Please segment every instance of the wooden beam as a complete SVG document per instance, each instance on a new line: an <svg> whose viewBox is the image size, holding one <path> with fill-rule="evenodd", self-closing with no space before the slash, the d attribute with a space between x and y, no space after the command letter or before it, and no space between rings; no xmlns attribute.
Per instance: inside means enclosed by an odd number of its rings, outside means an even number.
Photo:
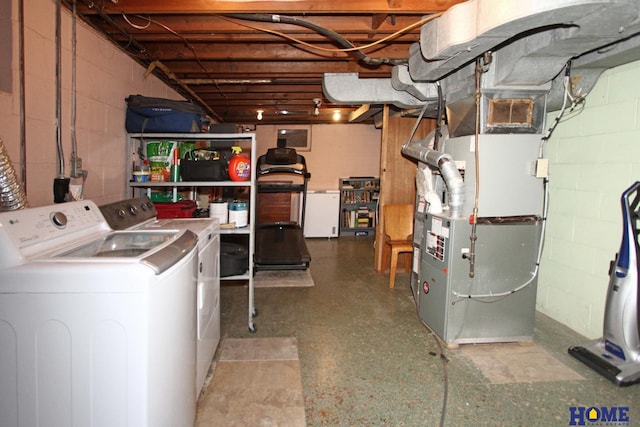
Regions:
<svg viewBox="0 0 640 427"><path fill-rule="evenodd" d="M277 74L283 77L311 77L322 78L325 72L359 73L361 78L374 77L391 77L391 66L384 66L372 69L354 62L344 61L242 61L235 62L223 61L201 61L207 73L194 61L185 59L180 61L163 61L175 74L183 74L180 78L191 78L198 77L190 74L196 74L203 77L224 78L260 78L264 76L272 77Z"/></svg>
<svg viewBox="0 0 640 427"><path fill-rule="evenodd" d="M349 122L361 122L369 119L382 111L382 106L372 107L368 104L364 104L355 110L350 113L348 117Z"/></svg>
<svg viewBox="0 0 640 427"><path fill-rule="evenodd" d="M415 186L416 162L401 155L401 147L408 139L415 124L415 119L402 117L397 111L385 106L383 122L381 154L379 207L387 204L404 203L415 203ZM374 255L374 269L382 273L382 249L384 245L384 232L383 227L376 227L376 239ZM417 129L413 138L417 139L424 138L435 126L435 120L429 119L423 119ZM382 224L384 219L383 213L381 210L379 223Z"/></svg>
<svg viewBox="0 0 640 427"><path fill-rule="evenodd" d="M250 13L265 13L269 14L288 13L294 13L310 15L320 13L342 14L349 13L384 13L409 14L422 13L426 14L441 12L465 0L334 0L301 0L297 1L283 0L264 0L248 1L218 0L214 1L208 0L137 0L135 1L120 1L116 3L106 2L100 3L103 12L109 14L129 13L150 14ZM84 14L97 13L95 3L88 1L80 1L78 7L79 12ZM402 7L396 7L399 2Z"/></svg>
<svg viewBox="0 0 640 427"><path fill-rule="evenodd" d="M328 52L311 49L307 47L282 43L191 43L192 49L177 41L170 43L146 43L146 49L150 54L165 61L185 59L190 59L194 57L194 50L200 60L242 61L246 60L257 61L261 60L270 61L309 61L325 59L332 60L354 60L354 54L342 52ZM370 56L378 58L408 58L409 54L410 44L395 44L388 46L379 46L366 52ZM338 49L335 45L324 43L314 44L319 48Z"/></svg>
<svg viewBox="0 0 640 427"><path fill-rule="evenodd" d="M379 29L379 28L386 20L388 16L388 14L376 14L372 16L372 21L371 26L372 24L372 29Z"/></svg>
<svg viewBox="0 0 640 427"><path fill-rule="evenodd" d="M144 16L130 15L125 16L115 15L111 16L112 21L129 32L136 35L151 34L173 36L161 24L185 36L193 34L226 35L224 36L256 33L256 30L240 24L247 22L233 19L226 19L217 14L202 14L198 15L173 15L153 16L153 23ZM372 16L386 17L388 14L368 14L343 16L337 15L324 15L304 16L300 18L322 27L330 29L345 36L352 34L370 34L372 29L371 22ZM382 19L376 33L382 35L387 35L413 24L423 18L424 13L410 15L393 15L395 23L388 19ZM310 35L317 34L312 30L302 26L275 22L254 23L253 26L291 34ZM103 22L95 21L99 29L112 28ZM420 28L414 28L410 32L414 34L420 34ZM132 25L141 26L137 28Z"/></svg>

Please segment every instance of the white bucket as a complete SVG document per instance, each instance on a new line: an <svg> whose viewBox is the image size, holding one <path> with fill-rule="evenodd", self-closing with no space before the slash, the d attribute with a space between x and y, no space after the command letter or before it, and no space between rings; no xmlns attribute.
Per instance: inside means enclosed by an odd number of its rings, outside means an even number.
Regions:
<svg viewBox="0 0 640 427"><path fill-rule="evenodd" d="M228 219L229 223L235 223L236 228L246 227L248 224L248 203L241 201L234 201L230 203L228 208L229 212L229 217Z"/></svg>
<svg viewBox="0 0 640 427"><path fill-rule="evenodd" d="M228 202L213 202L209 204L209 217L218 219L219 224L228 224Z"/></svg>

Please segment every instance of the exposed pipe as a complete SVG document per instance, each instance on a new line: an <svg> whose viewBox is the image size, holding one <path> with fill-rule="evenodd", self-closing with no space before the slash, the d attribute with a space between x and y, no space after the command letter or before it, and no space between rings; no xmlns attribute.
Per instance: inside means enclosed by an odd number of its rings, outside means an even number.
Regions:
<svg viewBox="0 0 640 427"><path fill-rule="evenodd" d="M77 156L76 122L76 106L77 102L76 89L76 62L77 56L76 49L77 45L76 22L77 13L75 0L74 0L72 6L72 50L71 59L72 63L71 70L72 75L71 82L71 90L72 94L71 103L71 123L70 127L71 137L71 144L72 148L71 157L72 164ZM71 175L74 176L75 169L72 165L71 170L72 169Z"/></svg>
<svg viewBox="0 0 640 427"><path fill-rule="evenodd" d="M452 218L461 218L464 201L464 182L455 163L449 154L428 148L428 139L411 142L404 145L402 149L402 153L410 157L420 161L432 167L439 169L447 187L449 196L448 201L449 209L449 213Z"/></svg>
<svg viewBox="0 0 640 427"><path fill-rule="evenodd" d="M56 85L56 137L57 159L57 172L53 186L54 203L61 203L66 201L67 196L69 189L69 185L70 179L65 177L65 169L63 148L62 144L61 123L62 116L61 99L61 6L61 0L56 0L55 7L55 41L56 61L55 65Z"/></svg>
<svg viewBox="0 0 640 427"><path fill-rule="evenodd" d="M25 110L26 106L25 83L25 67L24 60L25 56L24 45L24 0L18 0L18 23L19 27L18 38L18 45L19 65L18 69L19 75L19 99L20 121L20 183L25 194L27 190L26 143L26 114Z"/></svg>
<svg viewBox="0 0 640 427"><path fill-rule="evenodd" d="M253 14L237 13L235 14L226 14L227 17L244 20L259 22L269 22L282 23L300 26L316 31L317 33L327 37L339 44L341 47L350 49L357 47L339 34L331 30L308 21L292 17L273 14ZM406 59L380 58L372 58L358 50L353 51L360 61L368 65L378 66L383 65L400 65L408 63Z"/></svg>
<svg viewBox="0 0 640 427"><path fill-rule="evenodd" d="M72 94L71 103L71 140L72 150L70 158L71 166L70 177L73 178L73 183L70 179L69 194L71 200L79 200L83 199L83 194L88 173L88 171L82 169L82 162L80 157L78 157L77 136L76 121L77 123L77 29L77 7L76 0L73 0L72 7L72 68L71 90Z"/></svg>
<svg viewBox="0 0 640 427"><path fill-rule="evenodd" d="M64 156L62 144L61 125L61 118L62 114L61 109L61 28L61 0L56 0L55 19L55 56L56 54L55 71L56 85L55 90L56 102L55 106L56 124L57 167L57 178L64 178L65 173Z"/></svg>

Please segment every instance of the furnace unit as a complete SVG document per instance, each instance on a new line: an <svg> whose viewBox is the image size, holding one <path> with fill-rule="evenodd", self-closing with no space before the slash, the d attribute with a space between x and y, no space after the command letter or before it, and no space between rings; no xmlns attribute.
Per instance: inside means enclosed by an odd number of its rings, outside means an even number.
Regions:
<svg viewBox="0 0 640 427"><path fill-rule="evenodd" d="M420 318L448 345L467 343L525 341L533 340L534 319L536 298L536 261L540 245L543 203L543 182L535 174L540 140L540 135L514 134L479 135L477 145L474 136L449 137L445 131L444 151L430 154L440 165L447 158L461 180L457 194L452 195L448 188L456 184L441 185L445 174L424 164L418 171L435 183L430 185L446 207L440 209L427 202L426 191L419 191L420 199L416 213L416 245L412 286ZM475 230L475 249L472 245L472 221L476 180L478 181L478 206ZM469 257L474 252L472 264ZM451 208L451 202L458 205Z"/></svg>

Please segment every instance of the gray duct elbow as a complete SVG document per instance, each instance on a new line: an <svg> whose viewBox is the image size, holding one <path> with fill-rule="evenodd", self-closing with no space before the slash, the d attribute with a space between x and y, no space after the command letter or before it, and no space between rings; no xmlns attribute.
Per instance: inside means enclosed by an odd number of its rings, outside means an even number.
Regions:
<svg viewBox="0 0 640 427"><path fill-rule="evenodd" d="M452 218L457 218L462 216L462 210L464 203L464 182L459 172L455 163L449 154L431 149L425 145L425 141L419 141L411 142L402 148L402 153L408 156L439 170L445 182L448 192L448 197L449 213Z"/></svg>

